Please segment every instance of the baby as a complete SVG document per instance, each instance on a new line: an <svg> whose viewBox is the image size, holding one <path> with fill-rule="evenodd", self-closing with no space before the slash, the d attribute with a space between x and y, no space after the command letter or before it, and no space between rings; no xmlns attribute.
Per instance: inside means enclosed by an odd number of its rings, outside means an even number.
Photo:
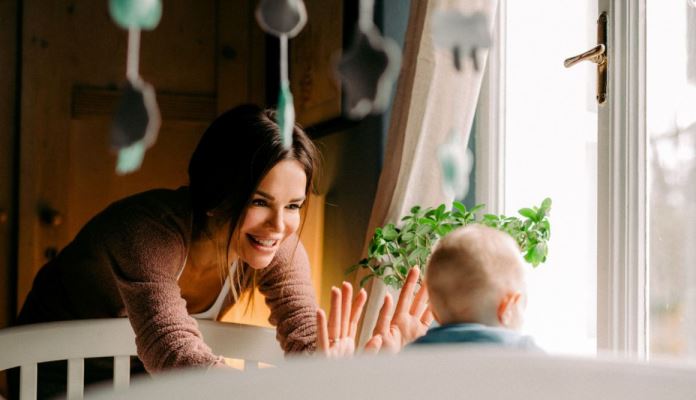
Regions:
<svg viewBox="0 0 696 400"><path fill-rule="evenodd" d="M439 326L429 329L426 334L415 341L414 345L440 343L466 343L489 344L520 349L538 349L531 338L520 334L526 302L526 294L523 260L516 242L506 233L481 225L470 225L451 232L438 243L429 260L425 280L430 300L430 307Z"/></svg>

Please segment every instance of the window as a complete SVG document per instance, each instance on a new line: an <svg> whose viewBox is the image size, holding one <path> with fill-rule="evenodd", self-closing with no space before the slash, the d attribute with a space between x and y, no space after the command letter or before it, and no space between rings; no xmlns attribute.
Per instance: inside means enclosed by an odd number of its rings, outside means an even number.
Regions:
<svg viewBox="0 0 696 400"><path fill-rule="evenodd" d="M590 64L569 70L563 67L563 57L583 50L596 39L589 32L597 17L597 7L588 6L587 2L559 2L555 0L507 1L505 24L505 157L504 212L515 215L518 209L540 204L545 197L551 197L553 204L551 215L552 236L549 245L549 260L527 274L529 299L524 330L532 335L540 346L553 353L593 354L596 349L596 267L597 107L594 97L595 74ZM554 17L539 18L540 9L545 15Z"/></svg>
<svg viewBox="0 0 696 400"><path fill-rule="evenodd" d="M646 122L648 134L648 219L649 313L649 354L652 358L667 355L682 357L696 357L696 86L696 10L690 1L666 1L648 0L646 6L647 24L646 77L647 103Z"/></svg>
<svg viewBox="0 0 696 400"><path fill-rule="evenodd" d="M654 0L563 2L532 0L523 3L501 0L501 36L493 50L481 103L479 139L485 146L477 148L479 175L477 194L509 214L549 196L554 200L549 261L529 274L530 300L526 330L551 352L592 353L598 348L650 358L666 356L696 358L696 172L696 0L665 2ZM607 103L598 107L595 102L595 65L588 63L563 71L561 60L595 45L595 22L600 9L609 12L609 81Z"/></svg>

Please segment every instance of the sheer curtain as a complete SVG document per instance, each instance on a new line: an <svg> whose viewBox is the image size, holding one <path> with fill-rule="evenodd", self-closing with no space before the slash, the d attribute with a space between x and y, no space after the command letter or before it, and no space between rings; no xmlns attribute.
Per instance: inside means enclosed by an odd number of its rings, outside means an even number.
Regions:
<svg viewBox="0 0 696 400"><path fill-rule="evenodd" d="M455 70L451 51L434 48L430 29L433 12L440 8L455 10L466 14L485 13L491 29L498 0L412 0L403 53L402 68L391 116L384 162L366 236L364 254L376 227L389 223L397 223L415 204L425 207L452 202L452 198L445 195L442 188L437 149L447 138L450 131L454 128L460 132L464 143L468 142L487 58L487 50L479 50L479 71L474 70L470 63L465 62L461 71ZM387 288L380 280L373 280L360 334L359 345L363 345L370 337ZM365 274L361 271L356 278L356 284Z"/></svg>

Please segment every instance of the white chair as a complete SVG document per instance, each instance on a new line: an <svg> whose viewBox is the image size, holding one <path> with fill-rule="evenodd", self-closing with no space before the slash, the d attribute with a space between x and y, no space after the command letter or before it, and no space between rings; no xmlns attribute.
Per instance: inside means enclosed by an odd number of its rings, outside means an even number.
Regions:
<svg viewBox="0 0 696 400"><path fill-rule="evenodd" d="M127 318L63 321L13 327L0 330L0 371L20 367L20 399L35 399L37 394L37 363L61 360L68 360L67 399L81 399L84 395L84 359L95 357L114 357L113 389L119 391L127 388L130 384L130 356L136 355L135 336ZM230 358L245 360L245 369L254 369L260 362L276 365L283 362L284 355L275 338L275 333L273 329L244 325L201 320L197 322L205 340L215 353Z"/></svg>
<svg viewBox="0 0 696 400"><path fill-rule="evenodd" d="M297 358L288 360L279 368L254 370L244 374L236 374L221 369L207 371L183 370L157 376L153 379L136 379L127 391L115 396L113 392L90 392L90 399L113 400L123 398L134 400L165 399L265 399L306 400L317 399L348 400L359 399L404 400L408 399L565 400L609 399L616 400L696 399L696 365L683 362L643 362L599 357L595 359L527 353L497 349L450 346L439 346L408 351L395 356L359 357L348 360L334 360Z"/></svg>

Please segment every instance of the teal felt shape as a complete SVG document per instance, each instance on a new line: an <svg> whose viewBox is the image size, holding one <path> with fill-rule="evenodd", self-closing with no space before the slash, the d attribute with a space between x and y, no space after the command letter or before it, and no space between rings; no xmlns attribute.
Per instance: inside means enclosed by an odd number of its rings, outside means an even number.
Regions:
<svg viewBox="0 0 696 400"><path fill-rule="evenodd" d="M132 145L119 150L117 156L116 174L121 175L125 175L139 170L143 162L146 149L145 143L143 140Z"/></svg>
<svg viewBox="0 0 696 400"><path fill-rule="evenodd" d="M281 140L284 147L289 149L292 145L292 139L295 121L295 113L292 93L291 93L288 82L282 82L279 92L277 107L278 123L281 133Z"/></svg>
<svg viewBox="0 0 696 400"><path fill-rule="evenodd" d="M461 139L461 134L455 130L451 130L448 140L439 147L438 152L443 191L445 195L454 199L462 199L467 195L469 180L469 176L473 164L471 155L465 144Z"/></svg>
<svg viewBox="0 0 696 400"><path fill-rule="evenodd" d="M286 34L289 38L295 37L303 28L307 21L307 15L306 8L302 0L261 0L257 8L255 13L257 21L262 29L269 34L279 37Z"/></svg>
<svg viewBox="0 0 696 400"><path fill-rule="evenodd" d="M159 24L162 14L162 5L161 0L109 0L109 11L112 18L117 25L124 29L137 28L145 30L152 30Z"/></svg>

